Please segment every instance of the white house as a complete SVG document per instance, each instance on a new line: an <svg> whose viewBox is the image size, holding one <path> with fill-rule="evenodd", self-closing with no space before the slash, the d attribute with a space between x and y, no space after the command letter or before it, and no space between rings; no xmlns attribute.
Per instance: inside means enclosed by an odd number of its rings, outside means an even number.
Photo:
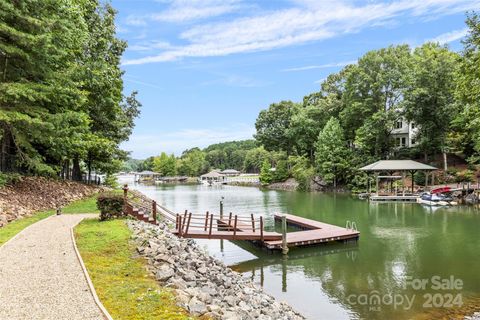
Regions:
<svg viewBox="0 0 480 320"><path fill-rule="evenodd" d="M401 117L397 119L397 120L391 133L391 137L394 141L396 148L410 148L415 146L418 142L416 138L418 132L418 128L414 122L410 122L405 119Z"/></svg>

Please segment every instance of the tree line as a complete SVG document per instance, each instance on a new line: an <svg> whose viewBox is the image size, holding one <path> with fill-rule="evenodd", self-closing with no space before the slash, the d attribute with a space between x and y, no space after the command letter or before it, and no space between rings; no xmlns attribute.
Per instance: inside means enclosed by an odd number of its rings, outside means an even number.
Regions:
<svg viewBox="0 0 480 320"><path fill-rule="evenodd" d="M320 90L304 97L301 103L287 101L271 104L268 109L261 111L255 123L257 132L255 138L267 151L284 153L283 161L287 161L291 175L304 182L304 188L308 189L310 181L317 176L321 178L323 185L348 184L352 187L366 185L366 175L357 171L360 166L382 159L421 159L425 162L432 162L439 155L453 154L462 157L474 168L480 164L480 47L480 16L474 12L467 15L466 21L469 31L463 43L463 50L459 53L449 50L448 46L429 42L415 48L404 45L398 45L368 52L358 59L357 63L346 66L338 72L329 75L321 84ZM404 119L416 125L415 147L410 148L400 148L392 138L395 122ZM268 182L267 165L266 163L265 172Z"/></svg>
<svg viewBox="0 0 480 320"><path fill-rule="evenodd" d="M0 1L0 168L2 172L18 172L24 174L38 174L56 176L78 180L82 179L82 173L89 174L93 171L111 173L116 172L128 154L118 147L121 142L128 139L141 106L134 91L128 96L123 95L122 71L119 66L122 55L127 46L126 42L117 38L115 28L115 10L108 4L103 4L96 0L24 0L20 1Z"/></svg>
<svg viewBox="0 0 480 320"><path fill-rule="evenodd" d="M260 173L261 181L266 184L285 180L292 176L298 181L300 190L308 190L313 185L331 186L346 185L351 189L366 188L367 174L358 171L359 167L381 159L420 159L425 162L433 162L441 155L454 155L462 158L474 169L480 164L480 26L480 17L475 11L466 15L466 23L469 29L461 52L451 51L448 46L430 42L414 48L407 45L397 45L367 52L356 63L345 66L338 72L331 74L321 83L320 90L304 97L302 102L283 101L271 104L268 108L260 112L255 123L256 133L253 140L215 144L204 149L194 148L183 152L181 156L162 154L142 161L132 160L126 163L124 170L154 170L166 175L177 175L197 176L211 169L224 169L231 168L243 171ZM392 138L392 133L398 120L405 120L414 124L417 130L414 148L401 148Z"/></svg>
<svg viewBox="0 0 480 320"><path fill-rule="evenodd" d="M198 176L214 169L224 170L229 169L252 173L259 173L262 165L265 159L272 160L275 154L267 151L254 140L245 140L241 141L233 141L215 144L209 146L203 149L196 147L183 151L181 155L177 157L173 154L169 154L162 152L157 156L152 156L144 160L130 159L124 163L122 170L127 172L134 171L152 170L159 173L164 176L173 176L177 175L186 176Z"/></svg>

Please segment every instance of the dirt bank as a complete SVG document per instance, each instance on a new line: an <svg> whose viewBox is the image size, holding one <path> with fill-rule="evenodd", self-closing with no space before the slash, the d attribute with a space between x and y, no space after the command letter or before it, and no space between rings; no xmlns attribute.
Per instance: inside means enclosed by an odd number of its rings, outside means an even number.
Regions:
<svg viewBox="0 0 480 320"><path fill-rule="evenodd" d="M11 221L30 215L37 211L51 209L64 205L72 201L80 199L93 194L98 191L98 187L83 184L76 182L58 180L39 177L25 177L12 185L6 186L0 189L0 228Z"/></svg>

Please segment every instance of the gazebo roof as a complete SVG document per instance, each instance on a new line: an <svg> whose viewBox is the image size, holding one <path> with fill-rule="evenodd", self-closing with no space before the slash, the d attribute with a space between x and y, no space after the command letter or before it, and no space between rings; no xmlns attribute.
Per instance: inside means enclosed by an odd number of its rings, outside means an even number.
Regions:
<svg viewBox="0 0 480 320"><path fill-rule="evenodd" d="M234 169L227 169L220 172L224 174L235 173L240 173L240 172Z"/></svg>
<svg viewBox="0 0 480 320"><path fill-rule="evenodd" d="M418 162L411 160L381 160L358 169L364 171L413 171L420 170L418 171L438 170L435 167Z"/></svg>
<svg viewBox="0 0 480 320"><path fill-rule="evenodd" d="M212 171L206 174L200 176L202 177L207 178L216 178L223 177L225 176L217 171Z"/></svg>
<svg viewBox="0 0 480 320"><path fill-rule="evenodd" d="M140 175L153 175L157 174L156 172L145 170L147 171L143 171L136 174Z"/></svg>

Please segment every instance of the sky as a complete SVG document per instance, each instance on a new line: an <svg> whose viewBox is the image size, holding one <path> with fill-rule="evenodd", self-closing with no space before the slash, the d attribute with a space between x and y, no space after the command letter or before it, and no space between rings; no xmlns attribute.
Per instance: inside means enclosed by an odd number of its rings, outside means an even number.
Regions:
<svg viewBox="0 0 480 320"><path fill-rule="evenodd" d="M462 48L461 40L466 34L465 13L472 10L480 10L480 0L403 0L397 1L313 0L111 0L112 5L117 9L117 36L129 43L122 62L125 95L134 90L138 91L138 98L143 105L132 136L121 147L131 152L131 157L141 159L164 152L179 154L187 148L202 147L219 142L252 138L255 131L254 124L260 110L265 109L272 103L283 100L302 101L303 96L319 90L321 82L330 74L355 61L368 51L398 44L408 44L413 48L428 41L437 41L459 52Z"/></svg>

